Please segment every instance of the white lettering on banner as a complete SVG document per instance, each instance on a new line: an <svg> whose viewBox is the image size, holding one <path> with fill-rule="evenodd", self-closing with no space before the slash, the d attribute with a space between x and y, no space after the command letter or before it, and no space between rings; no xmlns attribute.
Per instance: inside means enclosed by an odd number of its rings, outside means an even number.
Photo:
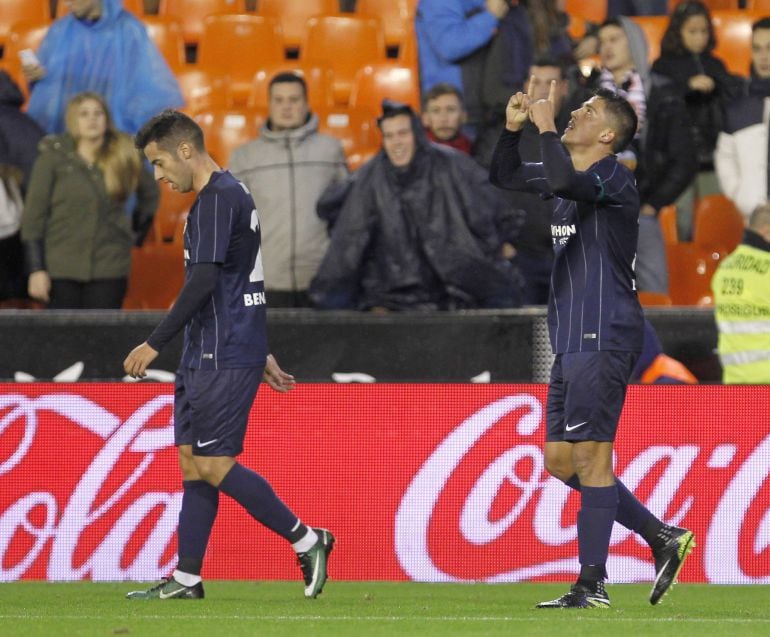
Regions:
<svg viewBox="0 0 770 637"><path fill-rule="evenodd" d="M182 495L177 486L151 486L167 483L166 472L157 480L158 462L173 452L172 395L165 393L148 398L129 416L118 416L72 389L28 397L18 393L0 395L0 582L35 576L56 580L152 580L169 574L174 561L169 546L176 529ZM416 472L410 452L404 455L397 484L407 484L394 517L394 552L399 564L388 554L397 578L407 575L414 580L511 582L577 573L579 566L571 550L577 536L574 522L563 522L572 516L577 499L559 481L546 477L541 446L544 406L541 399L524 391L489 402L459 423L441 422L442 440L427 450L423 439ZM767 555L770 544L770 435L760 432L747 443L733 444L726 432L734 426L701 437L705 426L684 434L686 443L649 444L657 434L632 442L623 458L622 480L630 490L644 492L647 506L658 516L675 525L697 519L699 577L714 583L770 583ZM631 532L615 525L608 568L623 581L651 580L653 568L647 552L627 543ZM519 550L513 558L511 540L515 534ZM46 445L55 439L55 461ZM79 459L69 467L68 449Z"/></svg>
<svg viewBox="0 0 770 637"><path fill-rule="evenodd" d="M460 529L464 537L473 544L480 545L489 543L501 536L513 523L541 487L540 477L544 471L543 457L539 446L521 445L508 451L496 459L483 473L471 490L463 507L460 519ZM521 490L523 495L512 509L498 521L490 522L490 512L496 496L507 481ZM520 480L514 469L521 458L528 458L533 462L533 468L528 481Z"/></svg>
<svg viewBox="0 0 770 637"><path fill-rule="evenodd" d="M680 447L662 446L653 446L642 452L628 463L623 473L618 477L629 490L635 491L644 478L657 466L662 465L667 467L658 479L655 487L645 503L648 509L660 519L665 516L677 491L683 482L699 453L699 447L691 445L685 445ZM613 528L611 545L619 544L632 535L641 546L647 546L643 539L626 528L616 524ZM693 505L693 498L688 498L674 514L666 516L666 522L678 526Z"/></svg>
<svg viewBox="0 0 770 637"><path fill-rule="evenodd" d="M745 573L741 567L738 548L741 539L744 521L749 508L755 501L756 496L770 474L770 436L761 442L738 470L726 489L713 515L708 533L708 541L704 550L704 567L708 581L754 584L770 584L770 575L759 577L753 577ZM765 510L754 539L753 552L758 555L770 545L770 510Z"/></svg>
<svg viewBox="0 0 770 637"><path fill-rule="evenodd" d="M522 394L501 399L483 408L463 422L443 440L417 473L405 493L396 514L395 523L395 550L402 568L413 580L446 582L458 580L436 567L430 557L428 546L428 527L433 511L446 483L465 455L483 434L509 413L521 407L527 410L518 423L517 430L521 435L532 435L539 426L543 407L538 399L530 395Z"/></svg>
<svg viewBox="0 0 770 637"><path fill-rule="evenodd" d="M528 505L534 502L532 562L524 567L482 578L489 582L514 582L554 574L578 573L579 565L576 558L538 562L537 546L561 546L577 538L576 525L562 526L560 513L566 505L570 492L555 478L541 479L544 467L540 448L520 441L514 448L506 450L490 463L471 487L461 511L459 523L461 537L471 545L482 546L494 542L513 526ZM441 442L416 473L402 499L395 518L395 550L401 566L410 578L419 581L480 581L457 577L440 569L431 557L428 534L434 511L448 483L464 458L487 432L506 416L520 408L523 413L515 428L521 437L532 436L540 426L543 406L535 396L521 394L504 398L488 405L466 419ZM750 577L741 568L738 549L746 514L770 473L770 440L769 436L739 469L722 497L708 533L699 543L705 547L707 580L716 583L769 583L770 577ZM676 524L683 520L694 504L693 497L686 498L674 513L666 515L701 451L697 445L649 446L629 462L620 478L632 492L650 475L656 475L656 483L646 502L652 512L669 523ZM611 571L623 574L624 582L650 580L654 574L651 562L631 556L609 554L608 567ZM491 520L492 505L507 483L519 491L518 499L504 516ZM756 533L753 551L758 554L770 545L770 512L766 510ZM631 531L616 525L610 545L617 545L627 539ZM529 478L522 479L517 469L521 462L529 466Z"/></svg>
<svg viewBox="0 0 770 637"><path fill-rule="evenodd" d="M47 570L48 580L74 580L89 576L95 580L156 579L168 573L172 564L159 564L164 551L175 531L181 502L181 493L145 493L127 508L92 553L77 567L73 562L78 545L84 532L99 519L106 515L147 470L156 452L173 445L173 423L161 428L142 430L146 423L161 410L173 403L173 396L163 395L153 398L122 423L115 415L85 398L77 395L51 394L32 399L19 395L0 395L0 408L11 408L0 423L0 434L13 422L23 417L25 429L23 439L7 461L0 464L0 475L7 473L26 455L34 438L38 412L51 411L103 438L105 442L76 485L60 516L56 500L52 494L45 492L29 493L5 510L0 517L0 582L18 579L37 557L49 539L53 540ZM126 546L134 532L150 512L159 506L164 508L135 560L125 568L120 565ZM122 484L111 494L102 493L103 486L119 461L128 451L144 455ZM16 565L7 569L2 567L9 544L19 528L33 537L33 545ZM35 508L45 510L45 521L37 527L30 519L30 512Z"/></svg>

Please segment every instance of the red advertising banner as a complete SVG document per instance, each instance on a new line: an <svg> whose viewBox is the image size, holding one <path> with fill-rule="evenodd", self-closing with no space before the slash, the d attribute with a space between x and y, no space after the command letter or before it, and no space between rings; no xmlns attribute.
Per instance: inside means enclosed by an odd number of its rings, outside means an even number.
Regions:
<svg viewBox="0 0 770 637"><path fill-rule="evenodd" d="M330 563L330 576L346 580L486 581L571 580L578 569L576 527L579 497L543 471L545 385L336 385L312 384L282 396L263 387L254 406L242 463L265 476L288 505L307 523L332 529L339 540ZM181 484L173 443L172 386L164 384L0 384L0 580L152 580L168 574L174 565ZM677 386L634 386L629 391L616 445L616 473L661 519L694 530L698 546L681 574L683 582L770 583L770 420L767 415L769 387ZM202 573L209 578L256 579L297 579L299 574L291 548L252 519L224 495ZM611 582L647 581L654 575L648 547L625 529L616 524L608 567Z"/></svg>

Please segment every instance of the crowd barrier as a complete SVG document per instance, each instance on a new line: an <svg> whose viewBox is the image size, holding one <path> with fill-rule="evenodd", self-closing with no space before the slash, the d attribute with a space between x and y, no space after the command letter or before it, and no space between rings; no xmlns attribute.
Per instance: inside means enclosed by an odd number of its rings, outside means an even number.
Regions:
<svg viewBox="0 0 770 637"><path fill-rule="evenodd" d="M391 382L547 382L552 359L544 307L521 310L374 314L357 312L325 312L309 310L268 310L268 330L271 349L283 366L302 381L323 382L357 379ZM0 311L0 380L122 380L122 361L131 349L147 338L164 314L160 312L90 311ZM721 372L715 351L717 336L712 310L704 308L647 309L666 353L684 363L702 383L720 382ZM181 350L181 336L168 345L152 365L159 380L167 379L177 366Z"/></svg>
<svg viewBox="0 0 770 637"><path fill-rule="evenodd" d="M332 579L455 582L571 581L578 570L576 528L578 497L543 471L544 384L304 384L285 396L262 388L254 407L242 462L260 472L305 522L332 529L339 540L329 565ZM174 565L177 520L182 494L172 437L172 385L160 383L0 384L0 580L153 580L168 574ZM616 448L616 473L662 520L693 529L698 545L682 572L681 581L733 584L770 583L770 429L767 387L687 386L632 386L629 391ZM203 572L206 578L299 579L293 551L223 495ZM611 582L649 581L654 576L649 549L622 527L615 526L608 565Z"/></svg>

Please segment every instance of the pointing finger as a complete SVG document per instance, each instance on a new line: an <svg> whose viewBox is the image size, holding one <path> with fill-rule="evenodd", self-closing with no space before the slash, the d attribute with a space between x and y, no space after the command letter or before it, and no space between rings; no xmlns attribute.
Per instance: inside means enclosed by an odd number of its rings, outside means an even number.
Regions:
<svg viewBox="0 0 770 637"><path fill-rule="evenodd" d="M548 96L548 100L553 106L555 103L556 81L557 80L552 80L550 84Z"/></svg>
<svg viewBox="0 0 770 637"><path fill-rule="evenodd" d="M534 75L531 75L528 84L526 95L530 97L532 96L534 87L534 79L535 81Z"/></svg>

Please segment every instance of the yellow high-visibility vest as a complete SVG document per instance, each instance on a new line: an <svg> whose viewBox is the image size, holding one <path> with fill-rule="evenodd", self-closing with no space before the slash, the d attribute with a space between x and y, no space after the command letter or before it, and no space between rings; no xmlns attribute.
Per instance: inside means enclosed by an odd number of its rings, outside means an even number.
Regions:
<svg viewBox="0 0 770 637"><path fill-rule="evenodd" d="M711 285L715 301L715 315L719 334L718 350L723 369L723 382L727 384L770 384L770 252L741 243L719 266L712 279Z"/></svg>

